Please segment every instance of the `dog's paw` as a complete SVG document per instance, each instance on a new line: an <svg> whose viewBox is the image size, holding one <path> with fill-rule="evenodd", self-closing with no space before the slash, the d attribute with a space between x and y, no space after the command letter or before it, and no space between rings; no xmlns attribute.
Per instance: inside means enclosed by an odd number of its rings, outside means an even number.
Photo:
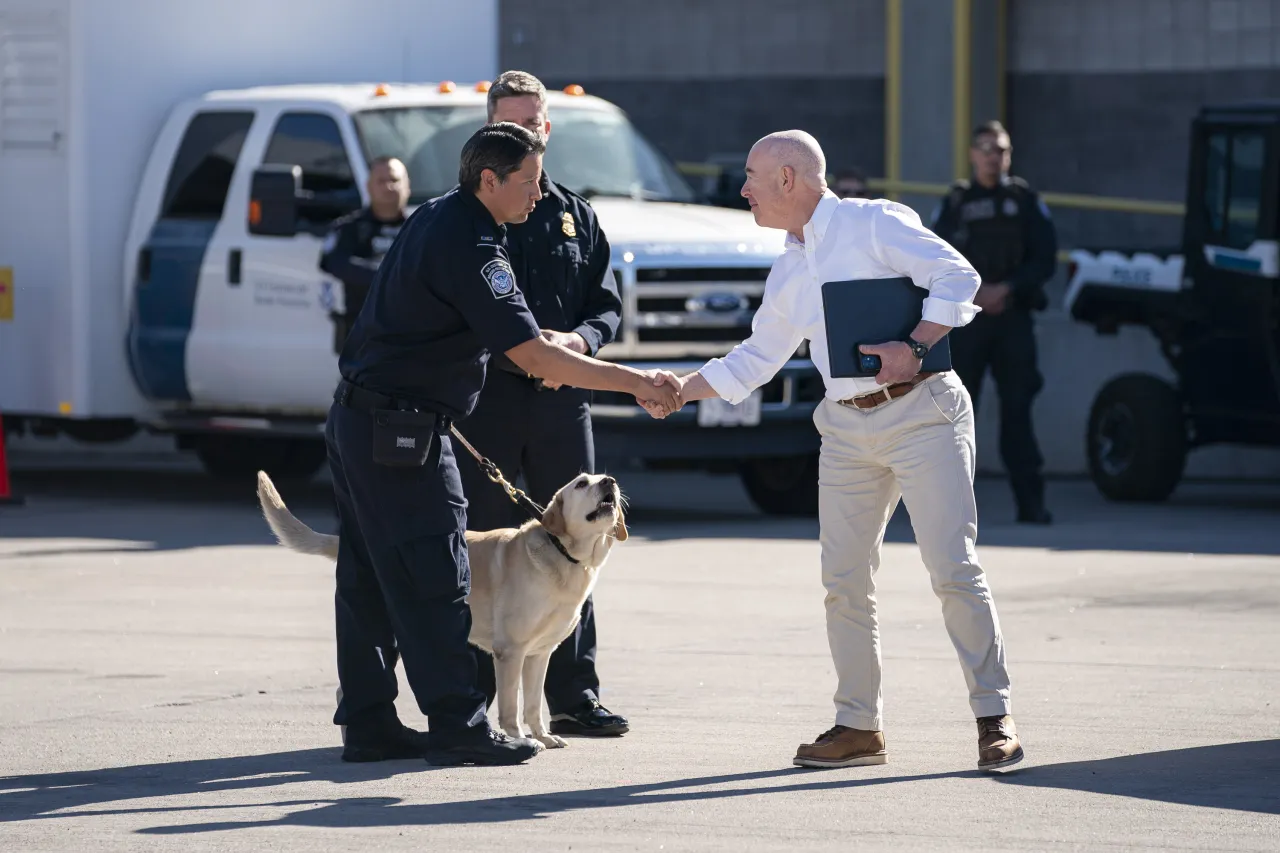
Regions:
<svg viewBox="0 0 1280 853"><path fill-rule="evenodd" d="M535 735L533 738L543 744L546 748L551 749L562 748L568 745L567 741L553 734Z"/></svg>

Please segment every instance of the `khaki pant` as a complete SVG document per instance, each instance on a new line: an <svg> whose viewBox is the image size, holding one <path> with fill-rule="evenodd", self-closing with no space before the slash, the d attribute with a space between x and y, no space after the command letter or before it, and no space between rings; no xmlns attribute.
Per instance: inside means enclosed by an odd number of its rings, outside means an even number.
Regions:
<svg viewBox="0 0 1280 853"><path fill-rule="evenodd" d="M975 717L1011 713L1004 645L995 606L975 551L977 515L973 486L975 445L973 408L969 394L953 371L930 378L901 398L864 411L825 398L813 416L822 438L819 481L821 560L829 643L838 678L835 700L837 724L864 730L882 730L881 658L874 579L886 526L900 497L905 503L949 633L966 680Z"/></svg>

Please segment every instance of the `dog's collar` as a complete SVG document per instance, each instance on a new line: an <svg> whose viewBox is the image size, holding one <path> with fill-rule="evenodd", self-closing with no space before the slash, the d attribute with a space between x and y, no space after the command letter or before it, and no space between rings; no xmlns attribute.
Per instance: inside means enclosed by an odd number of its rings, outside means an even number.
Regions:
<svg viewBox="0 0 1280 853"><path fill-rule="evenodd" d="M571 555L557 536L543 528L550 541L561 554L573 564L577 564L580 562Z"/></svg>

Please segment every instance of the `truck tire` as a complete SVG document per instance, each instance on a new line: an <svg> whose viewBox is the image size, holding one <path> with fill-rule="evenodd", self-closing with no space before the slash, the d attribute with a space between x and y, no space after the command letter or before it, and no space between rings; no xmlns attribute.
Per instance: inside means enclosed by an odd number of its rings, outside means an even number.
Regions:
<svg viewBox="0 0 1280 853"><path fill-rule="evenodd" d="M327 458L326 446L323 440L233 435L201 436L193 438L193 448L206 472L219 479L237 481L252 481L259 470L265 470L275 481L306 481L317 473Z"/></svg>
<svg viewBox="0 0 1280 853"><path fill-rule="evenodd" d="M1188 446L1186 424L1179 392L1168 383L1154 376L1142 374L1126 374L1112 380L1101 389L1091 409L1087 432L1087 457L1091 478L1101 493L1113 501L1158 502L1167 499L1175 489L1183 474Z"/></svg>
<svg viewBox="0 0 1280 853"><path fill-rule="evenodd" d="M818 513L818 454L799 456L763 458L746 460L740 467L740 478L752 502L763 512L769 515L788 517L816 517Z"/></svg>

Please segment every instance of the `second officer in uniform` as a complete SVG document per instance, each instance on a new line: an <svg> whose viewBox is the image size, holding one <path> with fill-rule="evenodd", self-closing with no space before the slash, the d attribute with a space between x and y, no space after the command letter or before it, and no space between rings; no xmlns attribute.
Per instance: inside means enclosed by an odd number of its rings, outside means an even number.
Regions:
<svg viewBox="0 0 1280 853"><path fill-rule="evenodd" d="M489 354L502 352L528 373L578 387L619 391L661 404L661 415L679 407L675 384L657 385L658 375L584 357L547 340L529 312L506 251L506 223L526 220L540 198L542 139L516 124L489 125L474 133L462 150L458 188L419 207L405 224L375 276L370 294L339 357L340 382L326 424L326 438L340 523L335 602L339 703L333 722L346 728L343 758L351 762L420 757L437 764L514 764L534 756L540 745L490 728L484 695L477 686L476 656L468 641L470 572L465 538L466 506L449 432L451 421L469 415L483 386ZM396 713L396 658L401 658L418 706L430 722L427 736L403 726Z"/></svg>
<svg viewBox="0 0 1280 853"><path fill-rule="evenodd" d="M587 201L543 173L540 186L543 197L527 220L508 228L508 251L523 294L545 337L575 352L592 356L615 338L622 306L610 261L610 246ZM511 480L523 473L528 493L534 501L544 506L559 488L582 472L595 472L589 390L537 380L506 356L496 353L477 406L462 426L468 438ZM599 701L600 682L596 669L596 622L592 597L586 598L576 630L559 646L550 659L544 689L553 734L613 736L628 731L627 718L610 712ZM507 70L496 79L488 91L488 120L518 123L547 142L551 130L544 84L531 74ZM469 458L460 464L470 529L481 531L519 525L524 519L505 491L491 482ZM492 658L478 651L481 686L492 699L496 691Z"/></svg>
<svg viewBox="0 0 1280 853"><path fill-rule="evenodd" d="M1019 522L1046 524L1052 521L1045 504L1041 453L1033 430L1032 405L1044 382L1038 368L1033 313L1047 306L1044 286L1055 270L1057 249L1056 232L1044 204L1024 180L1009 175L1011 148L1009 135L1000 123L992 120L974 129L970 152L974 181L958 181L934 213L933 232L953 245L975 268L983 280L974 301L982 310L971 323L950 333L953 367L970 393L976 411L984 375L989 368L997 388L1000 405L1000 453L1011 483Z"/></svg>
<svg viewBox="0 0 1280 853"><path fill-rule="evenodd" d="M331 312L334 329L335 352L340 352L347 336L364 303L374 276L382 259L394 241L405 220L405 212L411 190L408 174L403 163L397 158L386 156L371 161L367 186L370 204L334 222L322 248L320 268L339 279L343 286L343 312Z"/></svg>

